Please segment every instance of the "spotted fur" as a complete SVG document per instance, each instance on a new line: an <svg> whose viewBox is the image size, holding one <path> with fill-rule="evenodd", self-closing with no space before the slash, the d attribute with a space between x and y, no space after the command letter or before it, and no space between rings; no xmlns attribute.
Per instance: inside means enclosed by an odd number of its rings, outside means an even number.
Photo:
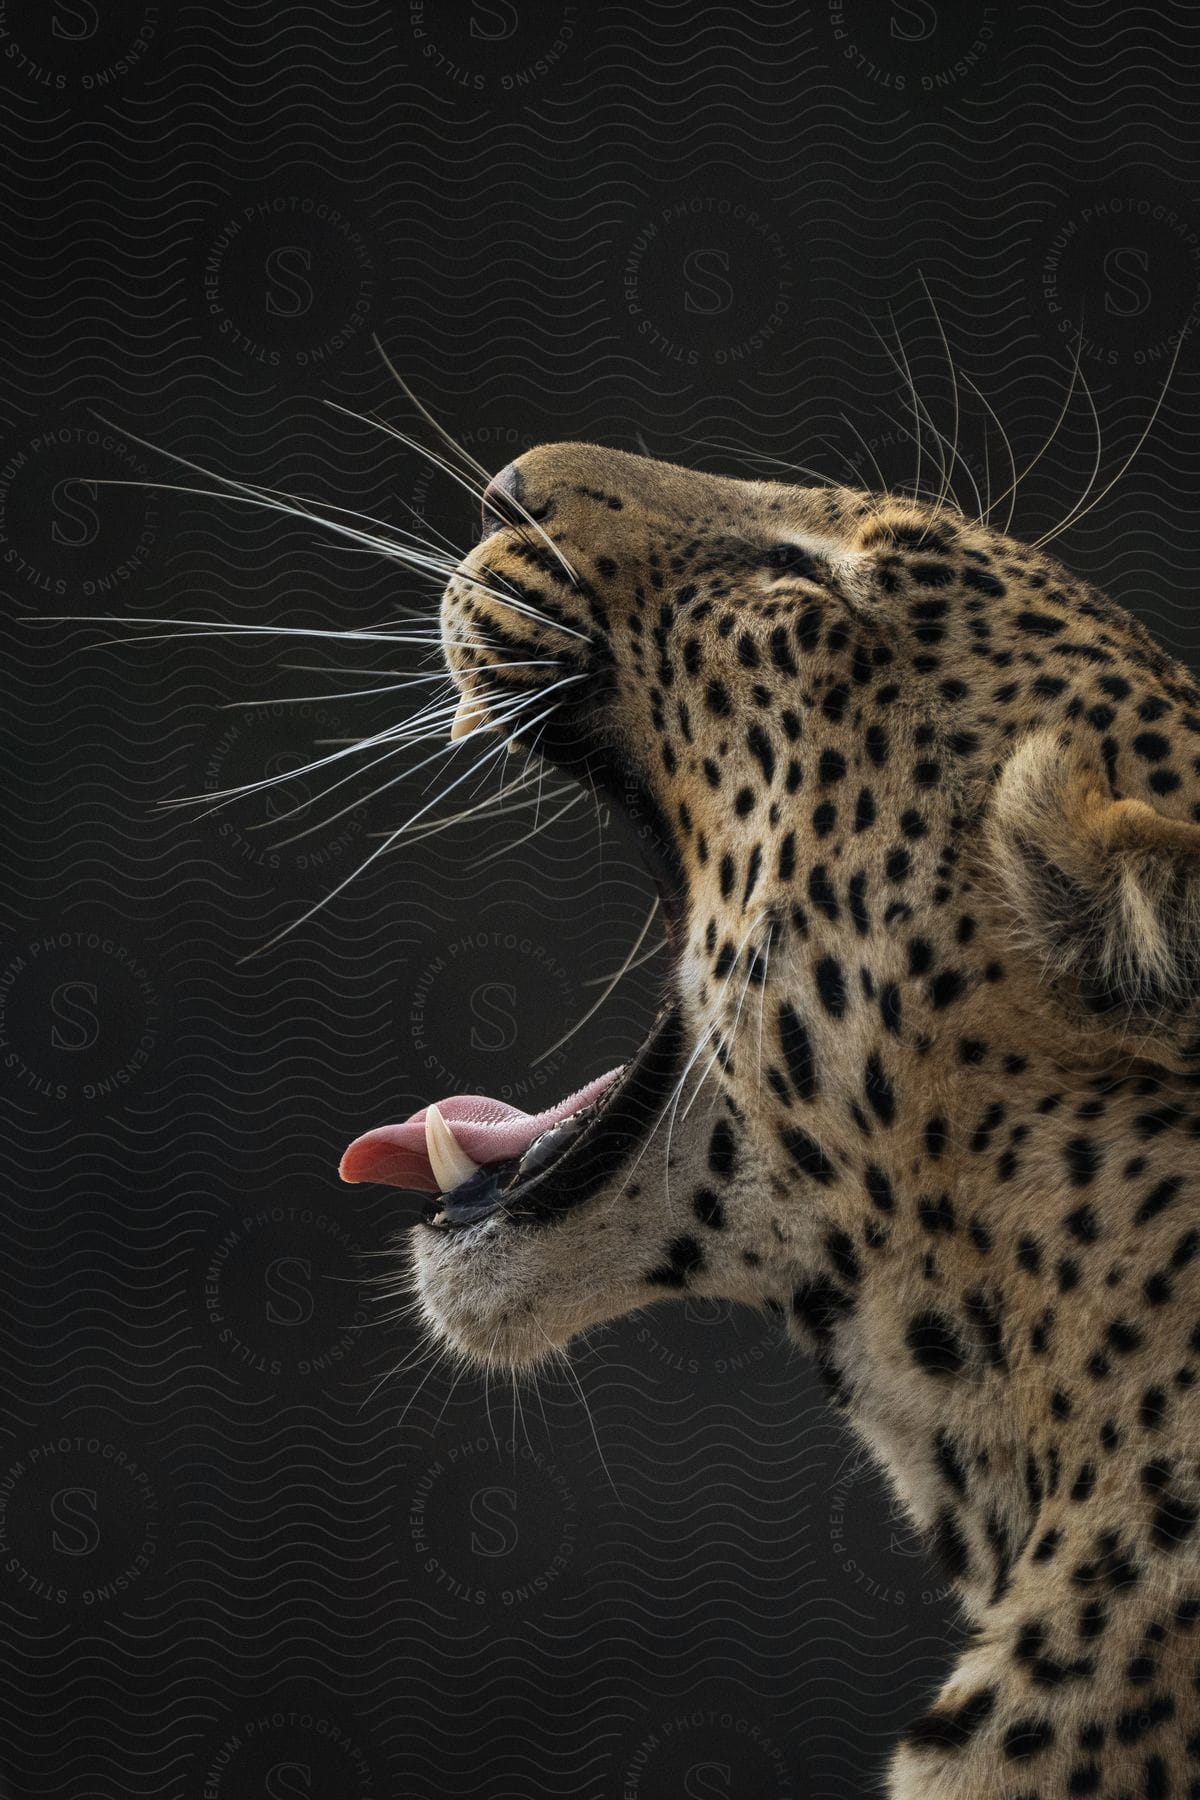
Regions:
<svg viewBox="0 0 1200 1800"><path fill-rule="evenodd" d="M591 1325L668 1295L703 1294L780 1309L944 1562L976 1631L957 1668L891 1759L892 1800L1200 1795L1200 689L1131 617L1049 558L956 513L889 496L721 479L582 444L532 450L515 465L522 508L541 528L502 523L474 552L444 600L447 653L465 691L489 705L569 670L587 676L560 703L539 746L564 762L582 751L640 823L665 878L679 998L696 1056L674 1112L601 1192L549 1224L493 1219L455 1234L418 1233L417 1284L435 1331L471 1356L528 1365ZM557 671L505 670L533 654L558 658ZM524 601L516 613L477 584Z"/></svg>

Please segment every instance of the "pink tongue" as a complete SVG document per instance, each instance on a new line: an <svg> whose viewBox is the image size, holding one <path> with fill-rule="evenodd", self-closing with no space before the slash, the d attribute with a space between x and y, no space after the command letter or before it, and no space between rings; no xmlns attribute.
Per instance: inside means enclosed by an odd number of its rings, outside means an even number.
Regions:
<svg viewBox="0 0 1200 1800"><path fill-rule="evenodd" d="M521 1155L546 1128L564 1120L599 1097L622 1071L618 1068L598 1078L554 1107L532 1116L504 1102L477 1095L455 1095L436 1103L462 1149L478 1164L502 1163ZM376 1128L353 1141L344 1154L339 1168L342 1179L350 1183L373 1182L435 1194L439 1188L426 1151L424 1123L427 1109L422 1108L405 1122Z"/></svg>

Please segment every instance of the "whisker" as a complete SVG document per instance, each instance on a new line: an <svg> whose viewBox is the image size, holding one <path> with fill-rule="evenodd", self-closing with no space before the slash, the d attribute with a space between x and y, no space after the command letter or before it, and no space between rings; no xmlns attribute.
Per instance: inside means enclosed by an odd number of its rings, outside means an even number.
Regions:
<svg viewBox="0 0 1200 1800"><path fill-rule="evenodd" d="M471 467L481 476L485 484L491 479L490 472L445 429L413 391L399 374L377 334L372 333L372 340L375 347L389 372L408 400L445 442L451 448Z"/></svg>
<svg viewBox="0 0 1200 1800"><path fill-rule="evenodd" d="M483 491L475 488L443 458L407 434L373 416L349 413L364 423L370 424L403 444L432 463L476 498L483 500ZM578 575L563 551L522 503L512 495L506 495L505 503L514 507L526 522L538 535L561 565L574 586L580 586ZM334 402L326 401L337 410L345 412L350 410Z"/></svg>
<svg viewBox="0 0 1200 1800"><path fill-rule="evenodd" d="M1082 323L1076 341L1071 379L1062 406L1047 438L1021 473L1017 476L1014 465L1014 477L1010 487L998 496L995 503L1011 497L1011 501L1004 529L1006 533L1010 530L1015 509L1017 491L1050 448L1067 416L1074 393L1076 383L1081 377L1081 349L1083 332Z"/></svg>
<svg viewBox="0 0 1200 1800"><path fill-rule="evenodd" d="M982 510L982 503L969 466L961 456L958 447L961 411L957 375L946 332L937 307L922 270L919 277L936 324L944 352L951 383L953 411L950 446L952 457L960 461L974 489L978 507Z"/></svg>
<svg viewBox="0 0 1200 1800"><path fill-rule="evenodd" d="M1035 541L1032 548L1040 548L1043 543L1051 541L1076 520L1092 509L1121 477L1140 449L1153 425L1166 395L1182 343L1182 337L1161 391L1144 429L1125 462L1104 489L1097 495L1091 505L1085 506L1098 478L1103 456L1103 440L1101 420L1091 389L1081 369L1080 380L1091 411L1096 443L1092 469L1082 494L1058 525Z"/></svg>
<svg viewBox="0 0 1200 1800"><path fill-rule="evenodd" d="M127 486L193 494L207 498L221 497L228 502L250 505L305 520L409 567L437 575L443 582L451 576L480 588L500 604L536 620L548 628L581 638L586 635L549 618L512 597L492 588L440 554L346 525L279 491L241 482L158 447L128 431L122 434L151 451L194 471L230 491L217 495L210 490L165 482L102 478L96 485ZM424 456L432 456L425 447L399 433L392 433ZM397 526L383 525L382 529L409 538L413 536ZM331 509L354 517L368 517L333 505ZM111 429L122 430L99 415L93 414Z"/></svg>
<svg viewBox="0 0 1200 1800"><path fill-rule="evenodd" d="M355 796L347 805L331 815L327 815L290 837L275 841L274 847L281 848L333 823L347 813L367 804L401 780L410 778L457 749L462 740L452 741L447 738L430 756L364 795ZM552 689L545 688L523 697L520 702L505 709L493 708L489 716L497 724L509 723L528 706L534 704ZM426 741L447 729L452 708L446 715L433 721L419 735L416 741ZM359 767L326 788L323 798L348 782L360 779L365 770ZM367 768L375 767L401 750L409 748L412 740L407 739L394 745L382 756L367 764ZM270 821L251 829L262 829L305 809L312 802L304 801ZM297 770L275 779L294 779L301 772Z"/></svg>
<svg viewBox="0 0 1200 1800"><path fill-rule="evenodd" d="M643 924L635 942L622 964L607 982L603 992L595 1002L576 1023L565 1032L550 1046L532 1059L532 1066L546 1060L571 1039L595 1014L608 1000L625 974L634 966L634 959L642 946L658 911L660 902L656 898ZM661 944L654 947L655 955L661 948Z"/></svg>
<svg viewBox="0 0 1200 1800"><path fill-rule="evenodd" d="M383 855L398 841L447 794L454 791L477 772L479 764L473 764L471 768L451 782L444 791L396 829L341 881L317 902L256 950L239 959L240 964L251 960L271 948L314 916L340 894L355 879ZM481 761L507 748L506 741L502 739L495 749L487 752ZM587 678L582 674L565 678L556 685L561 686ZM544 716L548 718L552 707ZM532 723L540 723L540 717Z"/></svg>

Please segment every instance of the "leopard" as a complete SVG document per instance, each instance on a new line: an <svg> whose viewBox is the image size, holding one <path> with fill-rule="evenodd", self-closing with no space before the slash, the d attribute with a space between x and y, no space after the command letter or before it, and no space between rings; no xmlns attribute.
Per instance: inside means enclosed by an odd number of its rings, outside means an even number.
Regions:
<svg viewBox="0 0 1200 1800"><path fill-rule="evenodd" d="M484 1096L452 1097L350 1146L344 1176L425 1190L425 1215L409 1229L412 1291L437 1345L478 1367L532 1372L604 1324L662 1300L715 1299L775 1314L945 1570L967 1631L956 1665L879 1771L891 1800L1049 1800L1070 1796L1200 1797L1200 687L1141 622L1054 556L936 494L720 475L584 442L530 448L487 484L480 539L455 567L441 599L440 642L454 686L454 737L481 732L591 787L624 813L654 878L671 967L649 1037L628 1063L533 1119Z"/></svg>

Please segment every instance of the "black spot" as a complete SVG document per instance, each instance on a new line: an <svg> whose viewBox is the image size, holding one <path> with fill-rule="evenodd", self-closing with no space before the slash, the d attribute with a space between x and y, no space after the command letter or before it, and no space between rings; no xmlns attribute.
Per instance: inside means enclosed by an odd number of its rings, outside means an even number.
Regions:
<svg viewBox="0 0 1200 1800"><path fill-rule="evenodd" d="M1061 1546L1063 1535L1061 1528L1053 1527L1043 1533L1031 1552L1031 1562L1041 1564L1052 1560Z"/></svg>
<svg viewBox="0 0 1200 1800"><path fill-rule="evenodd" d="M917 1204L918 1221L922 1229L932 1235L942 1234L951 1235L957 1230L957 1224L953 1204L948 1194L943 1193L936 1198L926 1195L919 1198Z"/></svg>
<svg viewBox="0 0 1200 1800"><path fill-rule="evenodd" d="M715 1125L710 1141L708 1160L709 1169L723 1180L728 1180L734 1169L736 1157L736 1140L732 1130L727 1121L721 1120Z"/></svg>
<svg viewBox="0 0 1200 1800"><path fill-rule="evenodd" d="M923 938L917 937L911 940L908 949L908 972L910 976L918 976L927 972L932 965L933 953L931 944Z"/></svg>
<svg viewBox="0 0 1200 1800"><path fill-rule="evenodd" d="M1100 1236L1100 1224L1093 1209L1089 1204L1085 1203L1066 1216L1064 1224L1069 1233L1082 1243L1092 1243Z"/></svg>
<svg viewBox="0 0 1200 1800"><path fill-rule="evenodd" d="M834 886L827 869L822 863L811 868L808 884L809 896L816 909L832 922L836 922L840 915L840 909Z"/></svg>
<svg viewBox="0 0 1200 1800"><path fill-rule="evenodd" d="M890 1213L894 1211L895 1199L891 1181L886 1172L876 1166L870 1166L865 1170L864 1179L867 1192L874 1206L883 1213Z"/></svg>
<svg viewBox="0 0 1200 1800"><path fill-rule="evenodd" d="M845 683L836 683L827 690L822 701L822 712L831 722L838 723L843 718L849 699L849 691Z"/></svg>
<svg viewBox="0 0 1200 1800"><path fill-rule="evenodd" d="M1024 1234L1018 1239L1016 1257L1018 1265L1028 1273L1035 1275L1041 1271L1041 1249L1035 1238L1029 1234Z"/></svg>
<svg viewBox="0 0 1200 1800"><path fill-rule="evenodd" d="M867 754L872 763L878 768L883 767L888 758L889 745L887 733L882 725L875 723L868 727L864 741Z"/></svg>
<svg viewBox="0 0 1200 1800"><path fill-rule="evenodd" d="M800 1171L823 1185L827 1185L835 1178L836 1172L835 1166L822 1148L809 1134L798 1128L790 1127L781 1132L782 1142Z"/></svg>
<svg viewBox="0 0 1200 1800"><path fill-rule="evenodd" d="M1004 1118L1005 1108L1003 1102L993 1102L982 1116L970 1140L969 1148L972 1153L981 1154L989 1148L993 1135ZM963 1057L964 1061L970 1062L970 1057Z"/></svg>
<svg viewBox="0 0 1200 1800"><path fill-rule="evenodd" d="M819 642L823 617L822 607L814 604L806 607L794 624L794 631L798 647L802 654L812 652Z"/></svg>
<svg viewBox="0 0 1200 1800"><path fill-rule="evenodd" d="M958 1375L966 1364L965 1347L951 1320L943 1314L928 1309L917 1314L910 1321L906 1334L906 1342L916 1364L927 1373L937 1377Z"/></svg>
<svg viewBox="0 0 1200 1800"><path fill-rule="evenodd" d="M791 652L788 642L786 626L780 625L772 630L770 641L771 659L777 669L784 673L794 676L797 672L797 666Z"/></svg>
<svg viewBox="0 0 1200 1800"><path fill-rule="evenodd" d="M848 905L855 928L859 936L866 936L870 928L870 917L865 901L865 893L868 879L865 871L858 871L851 879L848 886Z"/></svg>
<svg viewBox="0 0 1200 1800"><path fill-rule="evenodd" d="M961 1496L965 1496L967 1489L967 1473L966 1466L953 1440L944 1432L939 1431L935 1441L935 1454L939 1469L948 1486Z"/></svg>
<svg viewBox="0 0 1200 1800"><path fill-rule="evenodd" d="M1150 1190L1134 1215L1135 1225L1144 1225L1163 1211L1175 1200L1183 1186L1184 1178L1179 1175L1173 1175L1159 1182Z"/></svg>
<svg viewBox="0 0 1200 1800"><path fill-rule="evenodd" d="M1125 1319L1115 1319L1107 1327L1106 1338L1109 1346L1120 1354L1131 1354L1141 1346L1143 1340L1140 1328Z"/></svg>
<svg viewBox="0 0 1200 1800"><path fill-rule="evenodd" d="M779 1007L778 1021L780 1040L789 1075L799 1098L806 1101L812 1100L818 1092L818 1079L811 1039L803 1021L790 1004L785 1003Z"/></svg>
<svg viewBox="0 0 1200 1800"><path fill-rule="evenodd" d="M826 1011L835 1018L842 1018L846 1012L848 994L845 972L841 963L835 957L825 957L817 965L815 973L818 994Z"/></svg>
<svg viewBox="0 0 1200 1800"><path fill-rule="evenodd" d="M762 769L765 781L769 785L773 778L776 764L774 751L769 738L761 725L756 724L746 733L746 745Z"/></svg>
<svg viewBox="0 0 1200 1800"><path fill-rule="evenodd" d="M863 787L857 797L854 829L858 834L867 830L874 824L877 814L876 804L871 789Z"/></svg>
<svg viewBox="0 0 1200 1800"><path fill-rule="evenodd" d="M1072 1139L1064 1146L1063 1154L1071 1184L1078 1187L1089 1185L1103 1167L1104 1151L1094 1139L1080 1136Z"/></svg>
<svg viewBox="0 0 1200 1800"><path fill-rule="evenodd" d="M1055 636L1065 628L1065 621L1055 616L1031 611L1021 611L1016 616L1015 623L1021 631L1038 636Z"/></svg>
<svg viewBox="0 0 1200 1800"><path fill-rule="evenodd" d="M944 1707L932 1710L916 1721L905 1733L905 1742L915 1750L928 1748L951 1752L963 1749L994 1711L996 1695L992 1688L984 1688L970 1695L956 1707Z"/></svg>
<svg viewBox="0 0 1200 1800"><path fill-rule="evenodd" d="M1023 1718L1014 1723L1005 1734L1003 1741L1004 1755L1010 1761L1027 1760L1049 1748L1055 1741L1054 1727L1048 1719Z"/></svg>
<svg viewBox="0 0 1200 1800"><path fill-rule="evenodd" d="M1157 1496L1151 1519L1151 1539L1156 1548L1167 1553L1175 1552L1191 1535L1200 1516L1200 1508L1170 1487L1170 1465L1160 1461L1144 1465L1142 1472L1143 1485Z"/></svg>
<svg viewBox="0 0 1200 1800"><path fill-rule="evenodd" d="M703 1269L705 1260L699 1240L689 1235L683 1235L674 1239L668 1247L668 1262L649 1272L646 1279L650 1284L674 1288L680 1288L686 1285L688 1276Z"/></svg>
<svg viewBox="0 0 1200 1800"><path fill-rule="evenodd" d="M707 1227L714 1230L723 1230L725 1225L725 1218L723 1205L719 1197L711 1189L701 1188L696 1191L693 1200L693 1209L698 1220Z"/></svg>
<svg viewBox="0 0 1200 1800"><path fill-rule="evenodd" d="M832 1230L825 1237L825 1247L836 1274L849 1286L855 1286L861 1279L861 1268L850 1235L843 1230Z"/></svg>
<svg viewBox="0 0 1200 1800"><path fill-rule="evenodd" d="M828 1343L839 1318L854 1309L854 1297L827 1280L816 1279L796 1289L792 1295L791 1306L794 1317L810 1331L819 1343Z"/></svg>
<svg viewBox="0 0 1200 1800"><path fill-rule="evenodd" d="M1000 1302L986 1294L982 1289L972 1289L963 1296L964 1307L977 1332L985 1359L995 1367L1004 1368L1008 1365L1003 1339L1002 1315Z"/></svg>
<svg viewBox="0 0 1200 1800"><path fill-rule="evenodd" d="M847 770L846 759L842 753L833 749L827 749L821 752L818 763L818 779L824 785L831 785L843 779Z"/></svg>
<svg viewBox="0 0 1200 1800"><path fill-rule="evenodd" d="M966 980L962 973L953 969L946 969L934 976L929 985L929 997L934 1010L942 1010L958 1000L966 989Z"/></svg>
<svg viewBox="0 0 1200 1800"><path fill-rule="evenodd" d="M866 1098L876 1116L885 1127L893 1126L896 1110L895 1090L876 1051L867 1057L864 1073L864 1090Z"/></svg>
<svg viewBox="0 0 1200 1800"><path fill-rule="evenodd" d="M1070 1491L1070 1499L1076 1503L1082 1503L1089 1498L1094 1490L1096 1481L1096 1468L1092 1463L1084 1463L1078 1471Z"/></svg>

